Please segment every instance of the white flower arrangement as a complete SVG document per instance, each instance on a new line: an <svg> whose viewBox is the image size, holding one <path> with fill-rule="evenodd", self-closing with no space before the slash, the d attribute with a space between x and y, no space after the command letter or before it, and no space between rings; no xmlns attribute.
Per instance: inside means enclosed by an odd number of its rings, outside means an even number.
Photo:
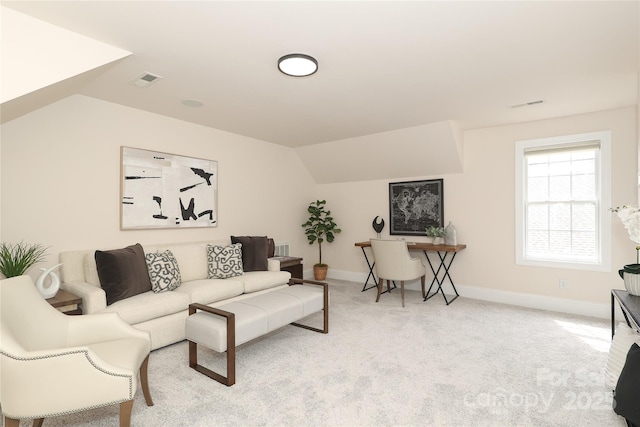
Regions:
<svg viewBox="0 0 640 427"><path fill-rule="evenodd" d="M639 255L640 247L640 208L637 206L631 206L623 205L623 206L612 208L611 211L616 212L619 219L620 219L627 231L631 240L639 245L636 246L637 256L637 263L640 263Z"/></svg>

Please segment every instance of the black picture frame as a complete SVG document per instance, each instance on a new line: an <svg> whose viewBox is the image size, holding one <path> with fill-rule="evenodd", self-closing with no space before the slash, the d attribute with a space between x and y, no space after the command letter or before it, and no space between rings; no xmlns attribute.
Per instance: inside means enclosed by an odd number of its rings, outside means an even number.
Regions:
<svg viewBox="0 0 640 427"><path fill-rule="evenodd" d="M428 227L435 226L444 227L443 179L425 180L389 183L389 201L390 235L404 235L425 236L425 232Z"/></svg>

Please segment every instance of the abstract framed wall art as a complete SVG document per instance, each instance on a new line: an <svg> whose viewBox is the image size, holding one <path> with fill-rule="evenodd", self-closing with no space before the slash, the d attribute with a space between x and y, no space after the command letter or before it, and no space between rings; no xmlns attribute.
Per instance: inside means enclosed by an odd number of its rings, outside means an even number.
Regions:
<svg viewBox="0 0 640 427"><path fill-rule="evenodd" d="M409 235L424 236L427 228L431 226L444 227L443 196L443 179L426 180L391 183L389 185L390 235Z"/></svg>
<svg viewBox="0 0 640 427"><path fill-rule="evenodd" d="M128 147L121 147L121 229L183 228L192 227L217 227L217 184L218 170L216 161L195 158Z"/></svg>

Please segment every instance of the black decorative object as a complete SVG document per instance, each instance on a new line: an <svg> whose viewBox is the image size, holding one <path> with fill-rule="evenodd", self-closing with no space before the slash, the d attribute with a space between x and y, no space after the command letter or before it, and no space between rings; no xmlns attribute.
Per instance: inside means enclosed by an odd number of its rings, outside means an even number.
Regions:
<svg viewBox="0 0 640 427"><path fill-rule="evenodd" d="M432 226L439 227L444 227L443 196L443 179L389 183L390 235L409 235L424 236L427 228Z"/></svg>
<svg viewBox="0 0 640 427"><path fill-rule="evenodd" d="M375 230L378 235L378 238L380 238L380 234L383 229L384 229L385 223L383 218L380 218L380 222L377 222L379 216L377 216L373 219L372 226L374 230Z"/></svg>

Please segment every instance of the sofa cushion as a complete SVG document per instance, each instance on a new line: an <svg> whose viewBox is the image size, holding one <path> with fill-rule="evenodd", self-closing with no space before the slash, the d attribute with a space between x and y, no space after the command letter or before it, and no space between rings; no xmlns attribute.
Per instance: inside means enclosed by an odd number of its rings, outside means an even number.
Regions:
<svg viewBox="0 0 640 427"><path fill-rule="evenodd" d="M95 256L95 252L91 253L93 254L88 254L84 256L83 261L83 265L85 282L96 286L100 286L100 280L97 271Z"/></svg>
<svg viewBox="0 0 640 427"><path fill-rule="evenodd" d="M145 257L153 292L157 293L175 290L181 283L181 276L178 264L170 250L168 250L161 253L153 252L145 254Z"/></svg>
<svg viewBox="0 0 640 427"><path fill-rule="evenodd" d="M150 291L119 301L106 307L102 312L117 312L123 320L130 324L135 324L187 310L190 302L188 295L177 291L171 292L156 293Z"/></svg>
<svg viewBox="0 0 640 427"><path fill-rule="evenodd" d="M270 288L288 283L289 279L291 278L291 274L286 271L254 271L252 272L245 272L242 277L242 280L244 284L244 293L250 293Z"/></svg>
<svg viewBox="0 0 640 427"><path fill-rule="evenodd" d="M143 249L139 243L125 248L106 251L96 250L95 255L97 270L101 286L105 291L108 306L116 302L151 290L151 286Z"/></svg>
<svg viewBox="0 0 640 427"><path fill-rule="evenodd" d="M183 283L179 288L175 290L175 293L182 293L188 296L191 303L198 303L207 304L237 296L242 294L244 290L243 281L233 278L227 279L211 279L197 280Z"/></svg>
<svg viewBox="0 0 640 427"><path fill-rule="evenodd" d="M197 242L195 243L171 244L162 246L158 248L158 252L162 252L166 250L170 250L177 261L180 269L182 282L187 282L193 280L206 279L208 276L207 253L206 248L207 242Z"/></svg>
<svg viewBox="0 0 640 427"><path fill-rule="evenodd" d="M208 279L223 279L243 275L242 258L242 244L233 244L228 246L209 245L207 246L208 268Z"/></svg>
<svg viewBox="0 0 640 427"><path fill-rule="evenodd" d="M247 272L256 271L266 271L268 268L268 253L269 249L267 237L265 236L231 236L231 243L242 243L242 253L243 271Z"/></svg>

